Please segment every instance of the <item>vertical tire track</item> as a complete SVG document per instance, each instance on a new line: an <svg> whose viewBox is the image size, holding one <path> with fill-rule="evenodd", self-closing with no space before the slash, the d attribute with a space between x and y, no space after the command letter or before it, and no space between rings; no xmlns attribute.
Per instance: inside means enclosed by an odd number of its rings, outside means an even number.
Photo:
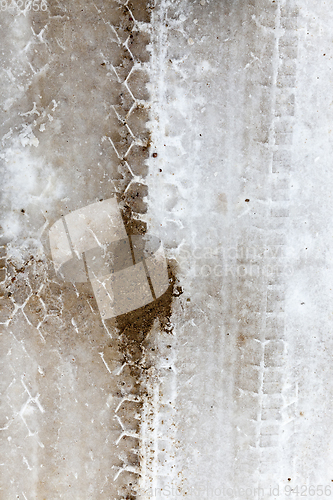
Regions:
<svg viewBox="0 0 333 500"><path fill-rule="evenodd" d="M14 200L9 189L5 190L4 207L17 223L18 233L11 235L4 285L5 298L1 299L3 335L9 348L14 377L5 389L9 403L3 415L20 428L6 447L13 450L21 438L25 462L30 480L20 479L15 471L16 458L7 453L9 469L16 479L9 485L4 477L1 487L6 496L23 494L29 496L71 498L136 498L145 458L142 454L142 418L149 418L151 402L146 374L152 371L152 361L146 354L149 349L149 332L157 322L162 330L170 330L169 320L175 279L170 266L170 289L156 302L113 321L101 322L90 284L68 285L56 277L50 260L47 238L48 227L58 218L82 206L116 195L120 206L128 234L145 234L148 224L142 219L147 210L146 198L148 193L145 182L150 143L149 120L150 98L149 87L150 55L148 50L151 34L150 19L153 2L139 1L52 3L45 12L31 13L11 21L26 23L20 55L25 71L19 76L26 82L19 98L10 103L10 115L3 132L4 151L10 158L11 150L16 149L36 177L41 179L41 187L31 194L29 185ZM16 407L15 399L22 388L22 375L32 384L32 396L21 412ZM43 403L43 411L32 410L38 399ZM6 167L7 186L14 172Z"/></svg>
<svg viewBox="0 0 333 500"><path fill-rule="evenodd" d="M256 207L251 230L247 231L250 244L242 243L238 248L237 269L243 269L244 277L238 279L238 301L241 306L238 316L241 327L238 334L239 370L237 377L237 411L241 416L238 420L237 463L235 482L253 489L259 499L272 483L272 469L275 471L274 482L285 485L292 472L290 458L286 463L285 450L293 432L293 422L297 397L297 385L289 383L291 375L287 369L288 346L284 333L284 305L286 284L290 270L285 250L285 234L288 228L292 135L294 108L295 62L297 55L297 11L290 2L276 2L262 27L258 22L258 27L270 37L270 52L265 55L272 63L270 76L258 81L257 92L262 92L262 97L258 99L266 108L267 125L257 128L270 132L259 140L267 150L263 150L263 165L270 165L269 169L264 169L264 178L259 171L255 178L270 194L261 207ZM247 288L249 297L244 301L243 294ZM251 86L251 95L256 91Z"/></svg>

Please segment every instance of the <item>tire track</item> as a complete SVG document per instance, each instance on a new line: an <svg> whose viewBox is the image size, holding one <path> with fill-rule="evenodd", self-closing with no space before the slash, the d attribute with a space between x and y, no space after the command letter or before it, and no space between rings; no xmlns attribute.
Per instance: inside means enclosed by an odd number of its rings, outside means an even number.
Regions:
<svg viewBox="0 0 333 500"><path fill-rule="evenodd" d="M291 383L287 366L288 346L284 332L284 305L286 285L290 271L285 250L287 241L285 235L288 229L290 174L292 166L292 135L294 108L294 98L293 89L295 85L297 48L297 10L289 3L277 2L266 17L257 21L257 25L270 40L267 45L270 51L265 54L266 60L271 61L271 77L258 78L259 87L251 88L251 94L255 92L259 94L256 100L266 107L259 130L269 132L256 139L264 146L271 159L267 158L270 170L265 172L264 177L259 172L254 174L265 198L264 189L271 193L269 199L256 207L251 229L247 231L252 247L245 243L238 246L237 265L244 269L244 277L238 279L237 301L242 305L238 313L240 327L237 343L240 357L238 362L240 366L236 379L238 412L242 415L238 420L237 469L235 483L256 489L258 499L272 482L286 481L291 472L284 458L284 449L293 432L293 422L297 397L297 387ZM248 298L244 299L246 289Z"/></svg>
<svg viewBox="0 0 333 500"><path fill-rule="evenodd" d="M277 41L277 53L278 57L276 74L275 115L273 123L272 138L273 160L272 158L271 217L269 243L276 256L273 271L267 282L267 307L263 381L263 405L261 417L260 442L262 448L261 465L261 482L268 484L272 468L275 466L277 480L287 485L288 477L293 476L293 464L290 455L288 461L282 460L290 446L290 441L295 431L294 427L297 399L297 384L291 378L290 369L285 370L288 366L288 342L285 336L284 316L285 312L284 304L287 282L292 270L288 265L288 256L286 252L286 236L289 226L290 177L292 169L292 157L293 131L295 108L295 97L297 50L298 46L297 25L298 9L293 2L286 2L279 6L277 28L281 34ZM281 462L276 465L276 448L280 449Z"/></svg>
<svg viewBox="0 0 333 500"><path fill-rule="evenodd" d="M7 337L11 331L20 333L19 340L32 363L29 375L39 381L38 390L47 403L45 416L34 415L36 435L44 447L26 445L33 457L44 462L45 472L38 471L38 487L34 467L30 482L24 488L38 488L37 495L52 495L56 490L59 498L65 498L69 487L79 496L94 498L136 498L142 470L146 469L142 452L142 417L149 419L152 401L146 373L153 369L146 355L149 345L148 334L156 321L168 330L174 278L170 267L170 290L155 303L114 321L101 323L89 285L70 286L61 282L54 274L49 257L33 247L26 249L19 240L12 242L10 251L21 251L19 262L9 253L5 290L8 313L3 313ZM149 119L150 97L148 89L150 62L149 52L151 4L146 2L97 2L91 3L52 3L46 12L30 15L32 34L22 51L31 78L21 99L12 105L6 132L12 127L24 138L39 146L30 154L44 165L51 164L58 184L74 190L68 197L63 194L49 203L45 212L42 198L37 201L43 214L41 218L29 203L22 205L20 217L26 217L22 224L24 237L36 238L36 232L46 220L50 225L60 215L115 193L119 202L128 234L145 234L147 226L141 216L147 211L146 162L149 155L150 134L147 125ZM82 476L75 465L69 474L68 464L74 463L78 440L82 443L80 455L93 457L95 453L94 435L105 440L94 460L101 465L98 471L91 467L79 485L78 478ZM61 478L56 483L46 484L42 477L54 466ZM5 134L4 145L9 150L16 136ZM89 436L89 417L93 423L96 418L104 430L98 431L93 424ZM81 416L76 429L70 418L71 411ZM63 422L57 417L51 424L52 407L61 414ZM11 199L7 198L5 207L16 212ZM47 236L46 225L40 235L46 247ZM104 397L98 396L92 387L99 385ZM90 406L89 397L96 407L84 412L84 405ZM73 399L80 405L77 411L69 401ZM57 445L49 442L57 431ZM50 444L58 451L50 455ZM38 375L34 357L39 361ZM17 114L22 121L17 123ZM74 475L70 481L65 478Z"/></svg>

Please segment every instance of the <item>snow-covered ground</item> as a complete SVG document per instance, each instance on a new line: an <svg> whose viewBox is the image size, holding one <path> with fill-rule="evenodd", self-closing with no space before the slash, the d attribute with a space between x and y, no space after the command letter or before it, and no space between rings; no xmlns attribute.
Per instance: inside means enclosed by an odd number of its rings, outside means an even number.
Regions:
<svg viewBox="0 0 333 500"><path fill-rule="evenodd" d="M1 338L1 492L2 498L53 499L186 498L282 499L298 496L317 498L333 496L331 324L333 267L331 207L332 105L333 15L328 5L312 0L169 0L157 0L151 11L147 1L83 3L48 5L33 13L15 15L3 7L0 30L3 43L1 82L3 119L1 156L3 163L1 224L3 228L1 279L6 274L0 303L3 328ZM75 210L111 197L116 193L128 233L141 234L146 229L161 240L175 277L169 322L170 301L114 322L101 319L89 282L74 286L56 277L50 258L47 234L54 221Z"/></svg>
<svg viewBox="0 0 333 500"><path fill-rule="evenodd" d="M332 43L331 37L332 13L319 2L221 1L161 2L155 13L153 141L158 157L150 160L149 194L149 220L153 229L167 245L179 266L179 276L184 293L174 307L173 371L162 384L161 393L169 389L173 398L169 432L161 422L157 439L159 450L170 433L170 451L160 454L154 493L171 497L238 498L284 498L297 494L320 497L322 484L325 495L329 497L332 485L332 385L331 381L332 223L330 218L332 185L331 163Z"/></svg>

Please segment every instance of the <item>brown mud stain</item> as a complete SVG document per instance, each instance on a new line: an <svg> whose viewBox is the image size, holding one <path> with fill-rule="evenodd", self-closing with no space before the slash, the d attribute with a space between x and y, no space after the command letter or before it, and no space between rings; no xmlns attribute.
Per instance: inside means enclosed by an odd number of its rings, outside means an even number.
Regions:
<svg viewBox="0 0 333 500"><path fill-rule="evenodd" d="M172 312L172 303L175 297L179 296L182 292L182 288L178 285L178 281L176 277L174 263L168 262L169 289L160 297L153 302L141 308L126 314L117 317L117 327L121 333L126 335L127 338L138 343L142 343L142 342L150 331L156 319L159 321L161 329L166 332L171 333L173 328L170 321Z"/></svg>
<svg viewBox="0 0 333 500"><path fill-rule="evenodd" d="M175 272L175 267L173 263L168 263L169 289L159 298L147 305L111 320L106 320L106 325L117 329L118 333L118 337L117 346L123 358L123 362L127 363L129 375L135 378L138 384L141 382L145 371L150 367L145 364L143 357L144 352L147 347L146 340L153 326L157 320L162 331L172 334L173 327L171 323L172 307L173 300L178 296L182 294L182 289L179 285ZM105 351L105 360L108 357ZM115 355L112 351L111 356Z"/></svg>
<svg viewBox="0 0 333 500"><path fill-rule="evenodd" d="M143 345L156 320L158 320L161 328L164 332L172 333L172 326L170 321L172 312L172 305L174 298L182 294L182 289L176 276L177 270L174 261L168 261L168 272L169 286L167 291L159 298L143 307L117 317L112 323L118 329L121 340L120 348L123 353L125 358L132 362L137 366L143 352ZM128 203L126 198L122 197L120 204L123 219L127 234L146 234L147 228L145 223L135 218L133 211Z"/></svg>

